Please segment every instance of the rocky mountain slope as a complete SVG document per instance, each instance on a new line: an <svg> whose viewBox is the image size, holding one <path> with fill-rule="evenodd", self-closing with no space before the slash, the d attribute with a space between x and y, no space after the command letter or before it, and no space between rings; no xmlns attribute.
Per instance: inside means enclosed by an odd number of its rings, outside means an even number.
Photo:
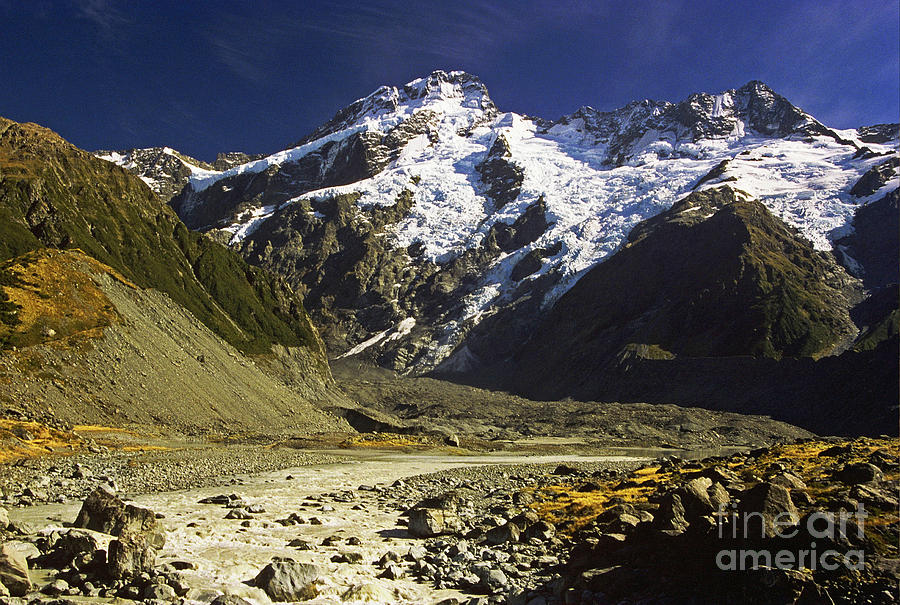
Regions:
<svg viewBox="0 0 900 605"><path fill-rule="evenodd" d="M342 420L310 403L343 405L346 400L335 394L310 357L278 345L277 357L246 358L161 291L139 288L113 269L77 251L42 248L0 264L4 297L17 308L16 322L0 322L0 341L7 345L0 355L0 404L5 414L36 419L54 425L86 424L121 427L139 426L198 435L230 435L236 432L297 433L350 430ZM288 385L269 364L292 361L291 374L305 378Z"/></svg>
<svg viewBox="0 0 900 605"><path fill-rule="evenodd" d="M297 416L289 425L347 426L310 408L310 401L346 402L334 389L323 344L296 294L279 279L245 263L236 253L185 227L172 210L140 180L123 169L72 146L47 128L0 119L0 351L3 364L2 399L14 409L40 415L53 407L68 420L130 419L135 422L214 427L234 421L232 429L276 422L296 407ZM256 355L257 368L246 354ZM78 251L56 254L57 249Z"/></svg>
<svg viewBox="0 0 900 605"><path fill-rule="evenodd" d="M730 185L760 202L775 218L796 229L820 251L831 251L836 240L851 233L855 209L897 187L896 169L886 168L879 188L860 198L852 186L894 151L897 128L888 124L848 132L830 129L758 81L716 95L699 93L679 103L640 101L607 113L585 107L554 122L500 111L478 78L462 72L436 72L401 87L383 87L338 112L333 119L286 150L224 170L194 170L172 205L190 227L202 229L239 250L250 263L276 270L304 295L334 354L362 354L387 367L414 373L474 371L515 351L505 335L527 329L590 269L614 254L638 222L662 213L694 189ZM483 343L488 324L495 335Z"/></svg>

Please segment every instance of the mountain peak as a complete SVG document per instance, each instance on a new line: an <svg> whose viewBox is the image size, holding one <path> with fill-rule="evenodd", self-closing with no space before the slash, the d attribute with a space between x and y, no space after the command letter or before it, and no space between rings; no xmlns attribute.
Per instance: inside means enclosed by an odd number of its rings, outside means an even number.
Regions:
<svg viewBox="0 0 900 605"><path fill-rule="evenodd" d="M384 85L337 112L333 118L294 145L298 146L368 121L376 121L394 114L409 114L421 106L440 112L476 111L492 114L497 110L483 83L476 77L466 72L437 70L424 77L413 80L401 87Z"/></svg>

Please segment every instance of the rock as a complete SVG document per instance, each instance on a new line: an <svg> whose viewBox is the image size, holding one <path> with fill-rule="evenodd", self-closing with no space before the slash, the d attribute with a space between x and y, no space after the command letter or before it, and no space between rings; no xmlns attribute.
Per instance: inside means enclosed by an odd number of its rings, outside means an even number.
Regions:
<svg viewBox="0 0 900 605"><path fill-rule="evenodd" d="M173 601L177 600L178 596L174 588L165 583L156 583L154 584L150 584L143 592L141 597L145 600L154 600Z"/></svg>
<svg viewBox="0 0 900 605"><path fill-rule="evenodd" d="M388 551L378 560L377 564L380 568L384 569L392 563L396 563L401 560L401 556L397 553L393 551Z"/></svg>
<svg viewBox="0 0 900 605"><path fill-rule="evenodd" d="M795 474L788 472L784 472L776 475L770 480L770 482L787 488L790 490L797 490L801 491L807 489L806 484Z"/></svg>
<svg viewBox="0 0 900 605"><path fill-rule="evenodd" d="M881 489L868 485L861 484L852 486L850 492L850 496L855 499L869 505L874 505L886 508L896 509L898 506L898 499L896 495L893 491L885 489Z"/></svg>
<svg viewBox="0 0 900 605"><path fill-rule="evenodd" d="M53 546L53 549L42 562L57 568L62 568L68 566L77 558L84 555L92 555L96 551L101 549L101 542L90 530L76 529L71 529L61 534Z"/></svg>
<svg viewBox="0 0 900 605"><path fill-rule="evenodd" d="M320 571L317 566L284 558L276 558L261 570L252 583L262 589L273 601L299 601L313 599L317 594L316 581L320 575Z"/></svg>
<svg viewBox="0 0 900 605"><path fill-rule="evenodd" d="M730 503L731 498L726 488L721 483L715 482L708 488L707 492L709 499L714 511L722 511L727 504Z"/></svg>
<svg viewBox="0 0 900 605"><path fill-rule="evenodd" d="M789 532L788 528L796 525L799 521L799 514L791 499L790 492L783 486L767 482L763 482L750 489L743 492L739 508L739 516L748 533L742 537L756 539L762 537L777 537L776 529L780 528L781 534Z"/></svg>
<svg viewBox="0 0 900 605"><path fill-rule="evenodd" d="M231 501L236 500L240 500L240 497L234 494L229 495L223 494L204 498L198 501L198 503L203 504L228 505Z"/></svg>
<svg viewBox="0 0 900 605"><path fill-rule="evenodd" d="M73 470L72 477L78 479L83 479L91 477L92 473L90 469L78 463L76 463Z"/></svg>
<svg viewBox="0 0 900 605"><path fill-rule="evenodd" d="M307 551L314 549L314 545L307 541L302 539L297 538L290 541L287 546L300 550Z"/></svg>
<svg viewBox="0 0 900 605"><path fill-rule="evenodd" d="M671 535L678 535L685 532L689 524L685 518L685 510L680 497L677 493L670 493L664 495L657 511L654 516L653 527L662 532Z"/></svg>
<svg viewBox="0 0 900 605"><path fill-rule="evenodd" d="M519 529L523 531L535 523L540 522L540 517L533 510L527 510L512 518L510 522L515 524Z"/></svg>
<svg viewBox="0 0 900 605"><path fill-rule="evenodd" d="M882 448L872 453L869 457L869 462L879 467L883 471L891 471L900 468L900 459Z"/></svg>
<svg viewBox="0 0 900 605"><path fill-rule="evenodd" d="M460 440L457 434L453 434L445 438L445 443L450 446L455 447L460 447Z"/></svg>
<svg viewBox="0 0 900 605"><path fill-rule="evenodd" d="M9 525L9 518L8 513L6 509L0 506L0 530L5 530Z"/></svg>
<svg viewBox="0 0 900 605"><path fill-rule="evenodd" d="M331 561L338 563L355 564L359 564L363 562L363 557L361 553L355 552L345 552L332 556Z"/></svg>
<svg viewBox="0 0 900 605"><path fill-rule="evenodd" d="M377 576L379 578L383 578L392 580L396 580L402 578L404 574L403 570L400 566L395 563L389 563L382 573Z"/></svg>
<svg viewBox="0 0 900 605"><path fill-rule="evenodd" d="M835 479L849 485L854 485L868 483L883 480L883 473L879 467L869 463L855 463L846 465L834 474Z"/></svg>
<svg viewBox="0 0 900 605"><path fill-rule="evenodd" d="M241 520L252 519L252 515L244 508L233 508L226 514L225 519L234 520Z"/></svg>
<svg viewBox="0 0 900 605"><path fill-rule="evenodd" d="M62 579L58 578L44 586L41 590L42 593L52 596L58 596L66 592L70 587L68 583Z"/></svg>
<svg viewBox="0 0 900 605"><path fill-rule="evenodd" d="M352 587L343 594L341 598L345 601L364 602L371 602L383 604L395 602L395 596L393 592L377 584L371 583L365 584L359 584Z"/></svg>
<svg viewBox="0 0 900 605"><path fill-rule="evenodd" d="M27 561L35 559L41 556L41 552L34 543L20 540L10 540L5 543L8 548L20 555Z"/></svg>
<svg viewBox="0 0 900 605"><path fill-rule="evenodd" d="M685 511L685 517L688 519L705 516L710 514L715 510L715 506L711 502L708 491L712 486L712 479L705 477L698 477L689 481L678 490L682 505Z"/></svg>
<svg viewBox="0 0 900 605"><path fill-rule="evenodd" d="M210 605L253 605L250 601L234 595L219 595L214 598L210 603Z"/></svg>
<svg viewBox="0 0 900 605"><path fill-rule="evenodd" d="M519 542L520 530L516 524L509 522L494 528L487 531L486 536L488 543L496 545L503 544L509 542Z"/></svg>
<svg viewBox="0 0 900 605"><path fill-rule="evenodd" d="M552 539L555 535L555 527L550 523L543 521L539 521L527 528L524 533L525 540L537 539L543 542Z"/></svg>
<svg viewBox="0 0 900 605"><path fill-rule="evenodd" d="M431 537L448 533L452 533L459 525L459 520L455 513L445 509L427 508L414 508L409 511L409 521L408 530L413 536L420 537Z"/></svg>
<svg viewBox="0 0 900 605"><path fill-rule="evenodd" d="M19 597L23 596L30 591L32 586L29 574L29 570L27 562L24 556L18 551L12 548L7 542L0 546L0 583L6 587L10 595Z"/></svg>
<svg viewBox="0 0 900 605"><path fill-rule="evenodd" d="M134 577L152 568L155 561L155 550L150 544L146 536L131 534L126 534L110 542L107 557L107 568L109 576L114 579L125 579Z"/></svg>
<svg viewBox="0 0 900 605"><path fill-rule="evenodd" d="M576 475L580 473L579 469L563 464L561 464L556 467L552 473L554 475L563 476L567 476Z"/></svg>
<svg viewBox="0 0 900 605"><path fill-rule="evenodd" d="M407 553L405 558L410 561L416 562L424 559L427 553L423 547L416 545L410 547Z"/></svg>
<svg viewBox="0 0 900 605"><path fill-rule="evenodd" d="M489 592L494 594L504 592L509 585L509 581L506 575L502 570L489 567L485 565L480 565L473 568L474 573L479 579L479 585Z"/></svg>
<svg viewBox="0 0 900 605"><path fill-rule="evenodd" d="M513 494L513 503L518 506L526 506L535 502L535 498L532 492L524 490L520 490Z"/></svg>
<svg viewBox="0 0 900 605"><path fill-rule="evenodd" d="M125 503L114 494L102 487L98 487L86 498L73 526L85 528L116 536L133 535L144 536L149 544L155 548L162 548L165 542L164 530L157 522L155 515L151 510Z"/></svg>

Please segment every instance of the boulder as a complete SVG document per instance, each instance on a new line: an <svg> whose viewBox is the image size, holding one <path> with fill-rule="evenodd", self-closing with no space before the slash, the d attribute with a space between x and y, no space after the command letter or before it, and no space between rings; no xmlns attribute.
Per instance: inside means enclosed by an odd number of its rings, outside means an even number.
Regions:
<svg viewBox="0 0 900 605"><path fill-rule="evenodd" d="M54 544L51 552L41 559L42 565L48 565L55 568L63 568L69 565L77 558L87 555L91 555L103 547L97 536L89 530L79 529L70 529L60 535Z"/></svg>
<svg viewBox="0 0 900 605"><path fill-rule="evenodd" d="M683 486L678 491L685 514L688 519L704 516L711 514L715 508L711 502L708 491L712 486L713 480L707 477L698 477L689 481Z"/></svg>
<svg viewBox="0 0 900 605"><path fill-rule="evenodd" d="M6 587L10 595L21 597L31 590L32 584L29 575L29 571L27 562L23 554L19 551L11 547L7 542L0 546L0 584Z"/></svg>
<svg viewBox="0 0 900 605"><path fill-rule="evenodd" d="M773 483L787 488L790 490L806 490L807 487L800 477L790 472L784 472L776 475L770 480Z"/></svg>
<svg viewBox="0 0 900 605"><path fill-rule="evenodd" d="M317 594L316 581L320 575L320 570L317 566L285 558L276 558L261 570L252 583L261 589L274 601L288 602L308 600L315 598Z"/></svg>
<svg viewBox="0 0 900 605"><path fill-rule="evenodd" d="M502 570L490 567L486 565L478 565L473 568L473 572L479 579L479 586L489 592L494 594L504 592L509 585L509 581L506 575Z"/></svg>
<svg viewBox="0 0 900 605"><path fill-rule="evenodd" d="M728 491L721 483L715 482L708 488L707 492L711 504L715 511L720 511L730 502L731 498Z"/></svg>
<svg viewBox="0 0 900 605"><path fill-rule="evenodd" d="M685 509L682 503L680 495L676 493L669 493L664 495L659 504L659 507L654 516L653 525L654 529L670 535L679 535L685 532L689 524L685 518Z"/></svg>
<svg viewBox="0 0 900 605"><path fill-rule="evenodd" d="M126 534L110 542L107 557L107 571L110 577L117 580L131 578L151 569L155 561L155 550L148 541L147 537L133 534Z"/></svg>
<svg viewBox="0 0 900 605"><path fill-rule="evenodd" d="M420 537L431 537L452 532L459 528L459 520L455 513L446 509L424 508L415 508L409 511L409 519L408 530L413 536Z"/></svg>
<svg viewBox="0 0 900 605"><path fill-rule="evenodd" d="M799 514L791 499L790 493L786 487L769 482L763 482L743 492L739 508L739 517L743 526L740 531L746 530L745 538L755 539L765 537L777 537L776 528L780 528L781 533L789 532L788 528L799 523Z"/></svg>
<svg viewBox="0 0 900 605"><path fill-rule="evenodd" d="M509 542L519 542L520 532L519 527L514 523L509 522L486 531L486 539L491 544L497 545Z"/></svg>
<svg viewBox="0 0 900 605"><path fill-rule="evenodd" d="M0 506L0 530L6 530L9 525L9 518L8 513L6 509Z"/></svg>
<svg viewBox="0 0 900 605"><path fill-rule="evenodd" d="M149 509L138 507L124 502L114 494L102 487L98 487L86 498L73 526L90 529L115 536L132 535L137 535L146 537L148 543L155 548L162 548L165 542L164 530L157 522L155 514Z"/></svg>
<svg viewBox="0 0 900 605"><path fill-rule="evenodd" d="M524 533L524 536L526 540L536 539L540 541L546 541L552 539L555 535L555 527L550 523L543 521L538 521L527 528Z"/></svg>
<svg viewBox="0 0 900 605"><path fill-rule="evenodd" d="M834 478L848 485L854 485L874 482L883 480L883 473L879 467L869 463L854 463L843 466L840 470L835 473Z"/></svg>
<svg viewBox="0 0 900 605"><path fill-rule="evenodd" d="M248 601L240 597L233 595L220 595L211 601L210 605L253 605Z"/></svg>
<svg viewBox="0 0 900 605"><path fill-rule="evenodd" d="M896 509L898 506L898 499L896 494L893 490L885 489L879 489L870 485L861 484L852 486L850 493L851 497L868 505L873 505L885 508Z"/></svg>

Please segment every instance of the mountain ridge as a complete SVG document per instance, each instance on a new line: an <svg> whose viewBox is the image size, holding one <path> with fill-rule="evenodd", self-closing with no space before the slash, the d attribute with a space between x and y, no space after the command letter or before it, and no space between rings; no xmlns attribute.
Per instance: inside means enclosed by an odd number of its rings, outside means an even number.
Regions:
<svg viewBox="0 0 900 605"><path fill-rule="evenodd" d="M435 72L403 86L385 86L349 105L293 147L220 173L196 174L171 204L188 223L238 250L252 263L280 273L305 296L316 291L312 310L334 356L353 351L396 370L418 374L443 369L478 368L466 341L480 323L521 314L515 321L525 329L593 267L614 255L638 222L656 216L693 191L732 185L747 192L787 225L799 228L818 251L829 251L851 229L856 207L869 201L853 197L848 190L890 150L895 135L890 126L848 131L831 130L757 80L719 94L697 93L678 103L638 101L607 113L584 108L553 122L499 111L480 79L464 72ZM357 269L350 273L331 270L348 250L355 250ZM330 261L302 252L305 247L319 248ZM891 174L883 186L897 186ZM337 216L325 209L340 206Z"/></svg>

